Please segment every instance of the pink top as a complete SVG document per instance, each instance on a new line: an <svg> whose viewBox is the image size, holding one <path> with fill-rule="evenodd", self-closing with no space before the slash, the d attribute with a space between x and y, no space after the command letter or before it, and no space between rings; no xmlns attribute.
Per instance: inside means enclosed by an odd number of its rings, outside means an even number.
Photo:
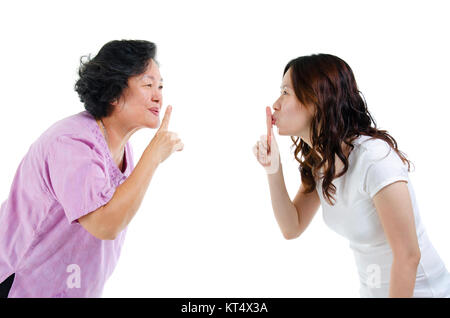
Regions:
<svg viewBox="0 0 450 318"><path fill-rule="evenodd" d="M100 240L90 234L78 223L77 219L95 210L109 201L113 195L117 186L124 182L134 168L132 148L129 141L126 146L122 173L113 160L105 140L94 118L86 110L56 122L35 141L19 165L12 184L8 199L0 207L0 283L15 272L15 278L8 297L100 297L105 283L115 268L126 233L126 229L121 232L115 240Z"/></svg>

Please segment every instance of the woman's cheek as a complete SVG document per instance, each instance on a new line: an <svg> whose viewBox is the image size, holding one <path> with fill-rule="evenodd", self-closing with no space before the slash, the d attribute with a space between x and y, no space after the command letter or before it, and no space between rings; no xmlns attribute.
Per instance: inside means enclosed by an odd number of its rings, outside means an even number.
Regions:
<svg viewBox="0 0 450 318"><path fill-rule="evenodd" d="M285 106L286 114L287 116L292 117L290 116L295 116L296 114L295 104L294 104L290 102L291 103L289 103Z"/></svg>
<svg viewBox="0 0 450 318"><path fill-rule="evenodd" d="M152 100L151 95L145 97L145 102L146 106L149 106L152 102Z"/></svg>

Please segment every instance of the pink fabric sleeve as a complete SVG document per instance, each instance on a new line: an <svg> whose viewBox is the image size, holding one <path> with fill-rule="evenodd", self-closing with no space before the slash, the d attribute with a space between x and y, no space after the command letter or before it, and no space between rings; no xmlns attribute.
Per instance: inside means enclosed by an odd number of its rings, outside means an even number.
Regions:
<svg viewBox="0 0 450 318"><path fill-rule="evenodd" d="M57 138L56 142L52 144L48 158L48 168L52 191L64 210L69 223L78 222L77 219L97 209L107 203L113 195L115 190L108 175L108 169L105 158L101 154L92 142L81 137L65 135Z"/></svg>

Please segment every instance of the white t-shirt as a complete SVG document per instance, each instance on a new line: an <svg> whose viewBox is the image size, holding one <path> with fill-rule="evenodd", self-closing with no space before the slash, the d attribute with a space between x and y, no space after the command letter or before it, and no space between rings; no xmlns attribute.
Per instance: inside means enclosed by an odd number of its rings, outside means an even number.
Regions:
<svg viewBox="0 0 450 318"><path fill-rule="evenodd" d="M360 297L388 297L389 293L390 272L392 261L392 251L386 237L372 199L376 193L384 187L396 181L402 180L407 181L415 218L416 231L421 252L421 259L418 267L413 297L450 297L450 275L441 259L431 243L422 224L413 188L408 175L407 165L403 163L398 155L383 139L372 139L368 136L361 136L353 141L354 148L349 155L349 168L344 175L332 181L336 188L334 207L325 201L322 192L322 180L318 181L316 188L319 195L322 207L323 218L328 227L349 240L350 246L353 251L360 279Z"/></svg>

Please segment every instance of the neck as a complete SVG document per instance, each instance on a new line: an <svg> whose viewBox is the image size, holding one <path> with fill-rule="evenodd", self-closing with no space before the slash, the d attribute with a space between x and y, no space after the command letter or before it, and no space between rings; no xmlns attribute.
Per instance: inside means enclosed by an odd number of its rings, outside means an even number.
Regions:
<svg viewBox="0 0 450 318"><path fill-rule="evenodd" d="M130 130L117 119L113 115L108 117L104 117L100 120L97 120L97 122L103 135L105 136L105 140L107 140L108 147L111 153L113 159L118 166L122 162L125 146L131 136L134 132L134 130ZM104 131L103 126L101 122L104 124L106 132Z"/></svg>
<svg viewBox="0 0 450 318"><path fill-rule="evenodd" d="M344 165L343 161L335 154L335 175L339 174L341 171L343 169ZM344 143L346 142L342 142L341 144L341 148L343 152L344 155L347 159L348 160L350 152L351 152L351 148ZM327 169L327 165L326 163L324 169ZM319 155L321 154L318 154L320 158L323 158Z"/></svg>

